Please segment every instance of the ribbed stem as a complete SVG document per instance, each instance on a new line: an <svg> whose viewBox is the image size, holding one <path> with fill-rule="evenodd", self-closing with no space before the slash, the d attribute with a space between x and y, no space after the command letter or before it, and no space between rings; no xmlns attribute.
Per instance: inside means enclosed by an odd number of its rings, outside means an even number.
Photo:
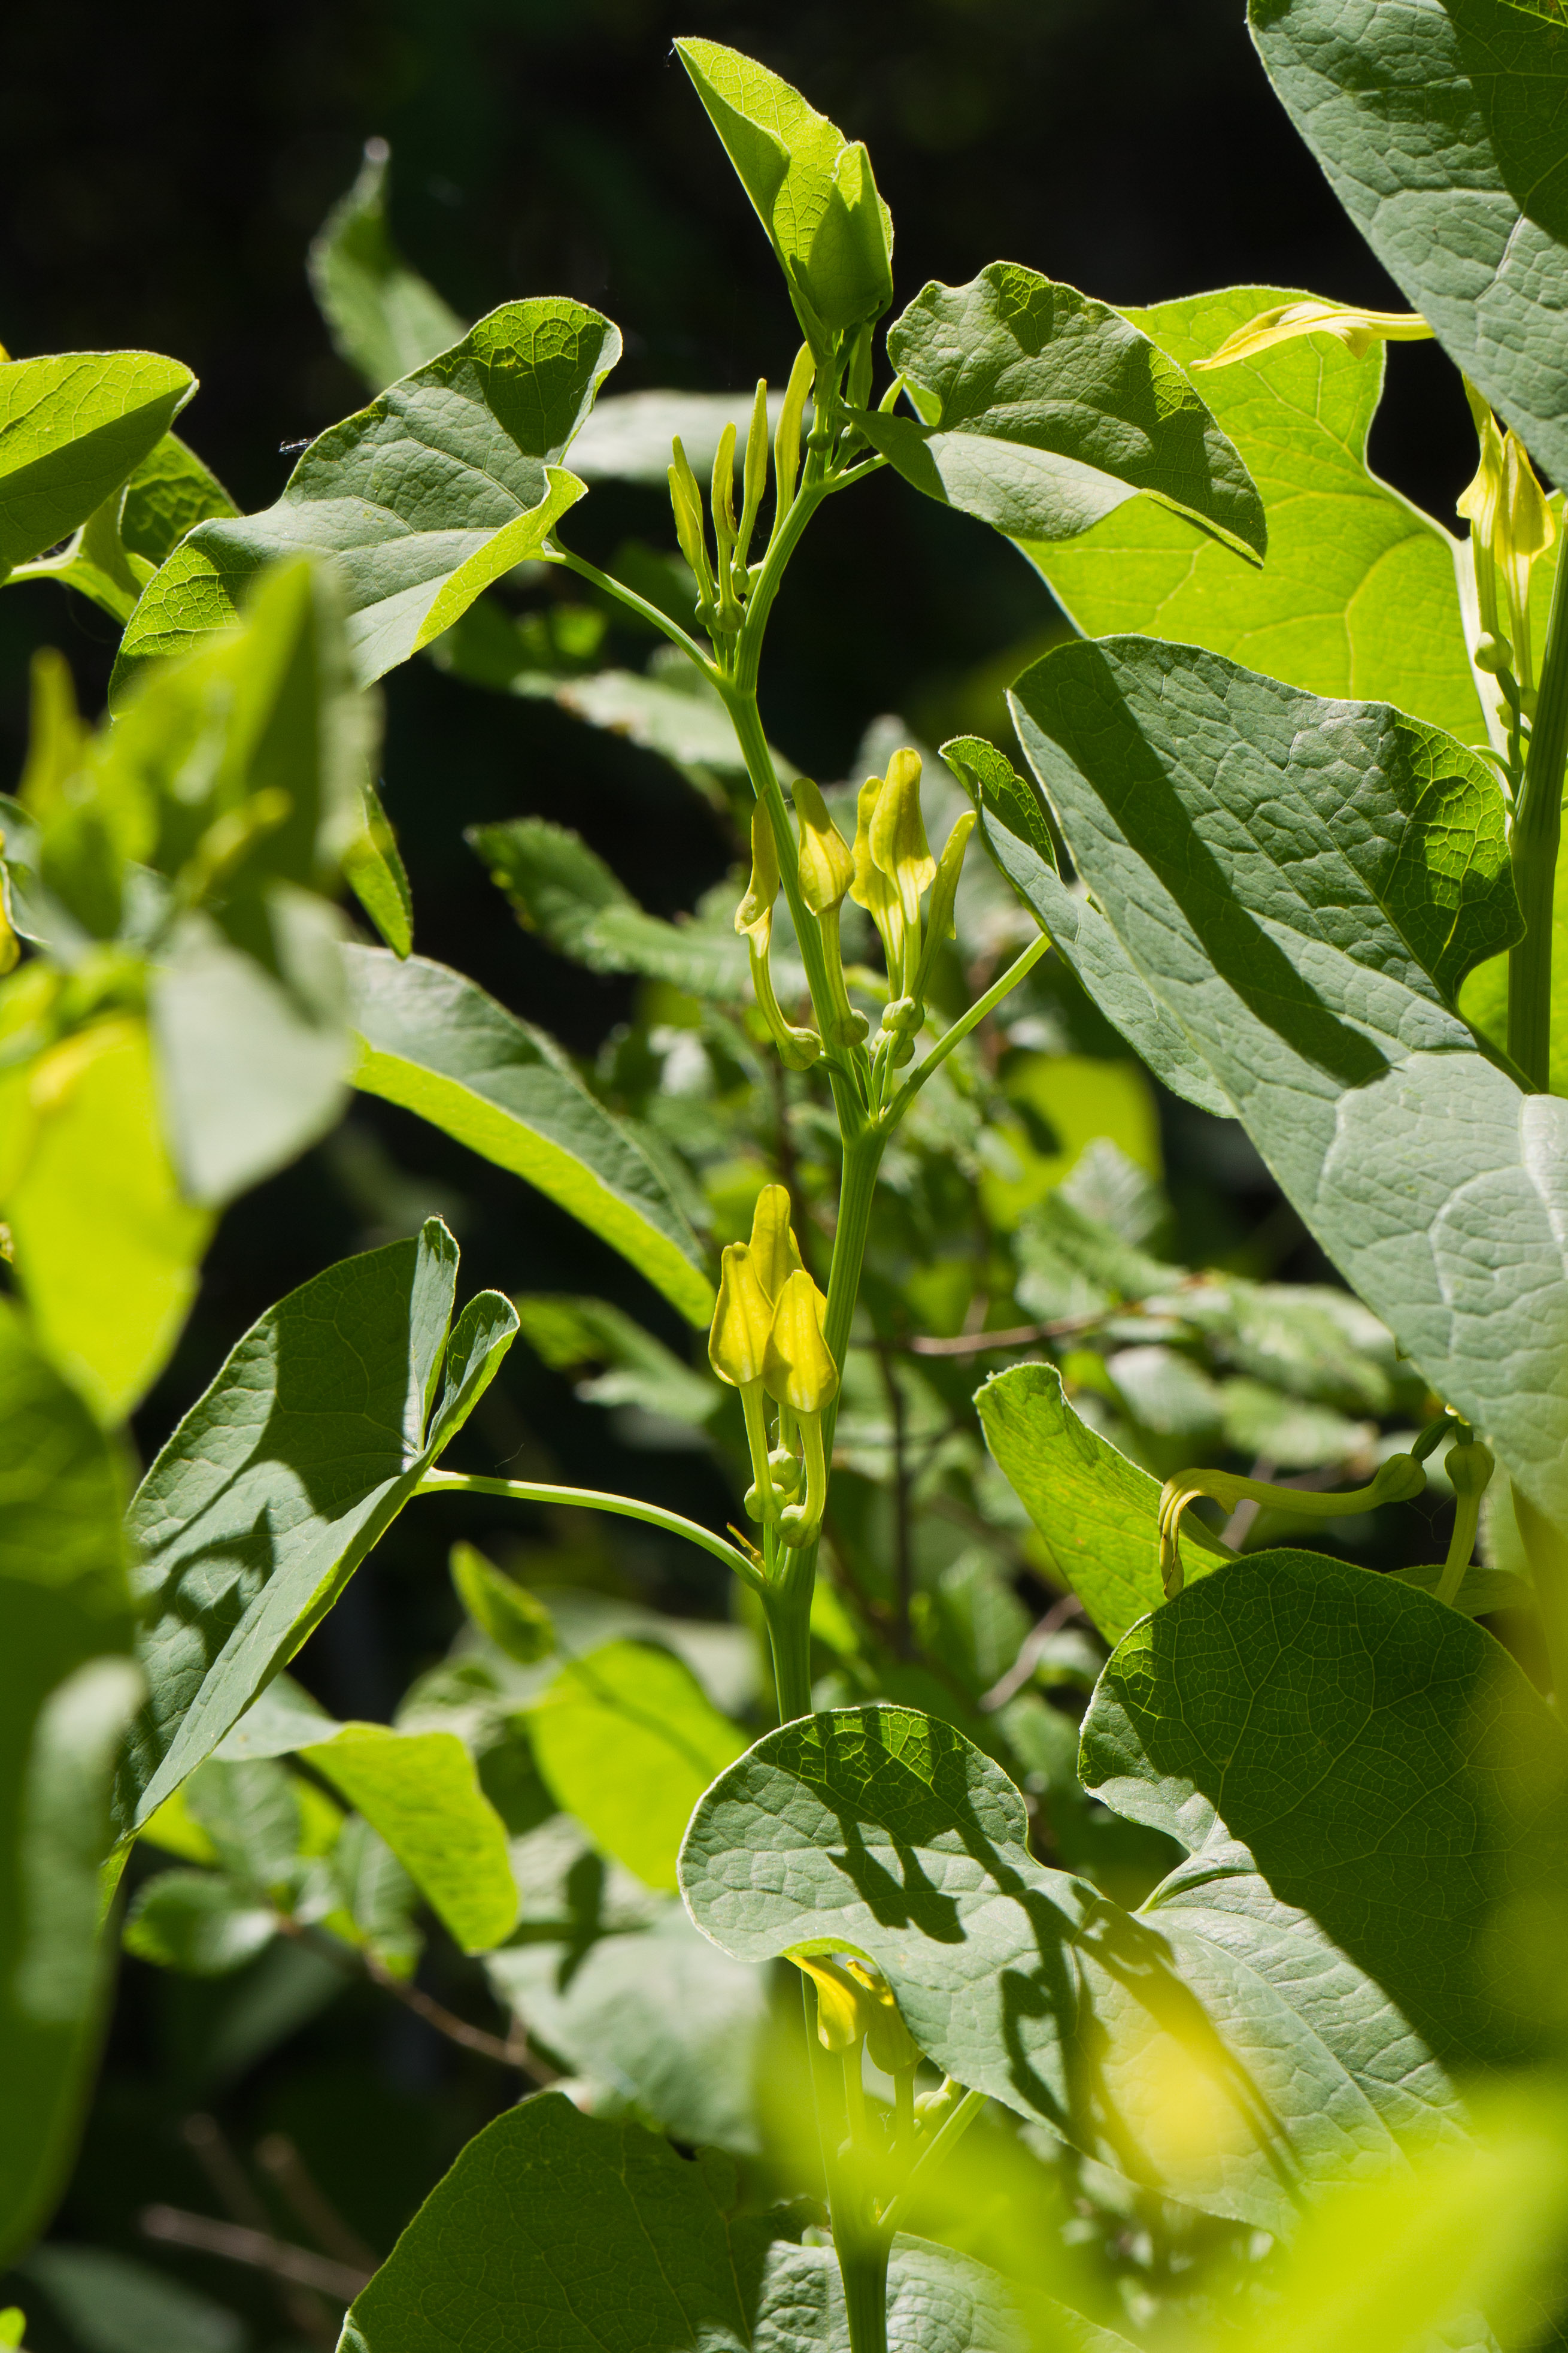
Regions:
<svg viewBox="0 0 1568 2353"><path fill-rule="evenodd" d="M1564 761L1568 751L1568 553L1565 549L1557 567L1536 710L1510 843L1514 880L1526 927L1524 938L1510 951L1508 1052L1536 1091L1546 1092L1550 1084L1553 896L1560 835Z"/></svg>

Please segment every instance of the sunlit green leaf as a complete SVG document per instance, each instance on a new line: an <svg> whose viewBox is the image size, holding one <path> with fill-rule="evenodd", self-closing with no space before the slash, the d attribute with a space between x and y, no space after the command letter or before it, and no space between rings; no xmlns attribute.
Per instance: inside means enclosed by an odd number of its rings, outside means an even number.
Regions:
<svg viewBox="0 0 1568 2353"><path fill-rule="evenodd" d="M486 1951L501 1942L515 1923L518 1897L509 1862L504 1825L479 1787L473 1765L460 1740L447 1732L403 1733L373 1724L345 1724L331 1739L299 1750L303 1760L321 1773L382 1836L463 1950Z"/></svg>
<svg viewBox="0 0 1568 2353"><path fill-rule="evenodd" d="M627 1258L692 1324L706 1324L714 1298L695 1235L640 1145L582 1085L562 1051L543 1033L519 1020L463 976L420 957L401 962L384 951L352 948L345 952L354 1020L363 1046L354 1084L415 1112L489 1159L527 1179Z"/></svg>
<svg viewBox="0 0 1568 2353"><path fill-rule="evenodd" d="M441 634L493 580L538 550L584 486L559 463L620 350L619 332L597 312L562 298L502 305L442 356L395 384L369 407L323 434L305 451L275 506L253 517L202 523L149 583L123 638L110 693L118 705L140 667L175 653L233 620L249 579L269 560L304 552L334 558L347 614L350 657L361 684L377 678Z"/></svg>
<svg viewBox="0 0 1568 2353"><path fill-rule="evenodd" d="M161 1371L187 1317L213 1219L183 1198L163 1137L153 1055L144 1022L119 1017L88 1027L0 1084L0 1114L8 1127L0 1211L12 1229L16 1271L40 1342L108 1425L125 1419Z"/></svg>
<svg viewBox="0 0 1568 2353"><path fill-rule="evenodd" d="M891 218L878 195L865 146L847 142L836 125L815 111L792 86L748 57L710 40L684 38L674 44L775 250L803 325L821 358L826 357L834 335L880 315L892 301Z"/></svg>
<svg viewBox="0 0 1568 2353"><path fill-rule="evenodd" d="M1135 1915L1029 1854L1025 1802L999 1768L947 1723L882 1704L816 1715L765 1736L702 1799L681 1852L681 1889L700 1927L736 1958L759 1961L786 1950L846 1951L873 1959L887 1978L912 2036L934 2063L1125 2173L1200 2208L1277 2232L1290 2228L1300 2201L1347 2176L1374 2182L1403 2166L1402 2141L1456 2130L1456 2102L1430 2052L1377 1982L1258 1879L1247 1910L1234 1917L1206 1881L1250 1866L1236 1851L1181 1866ZM1184 1873L1214 1910L1178 1917Z"/></svg>
<svg viewBox="0 0 1568 2353"><path fill-rule="evenodd" d="M420 1236L331 1266L260 1317L154 1461L133 1502L130 1522L142 1557L137 1581L143 1615L138 1642L150 1697L128 1746L119 1804L122 1830L136 1829L220 1740L328 1609L487 1386L516 1325L510 1307L494 1293L479 1294L447 1339L457 1274L457 1249L439 1220L430 1219ZM444 1358L447 1386L437 1402Z"/></svg>
<svg viewBox="0 0 1568 2353"><path fill-rule="evenodd" d="M1470 572L1468 548L1367 469L1365 441L1382 392L1386 355L1380 343L1357 358L1337 338L1321 333L1200 376L1203 396L1247 464L1262 499L1268 527L1268 561L1260 573L1241 570L1220 546L1194 543L1191 531L1151 501L1130 501L1077 542L1025 548L1085 635L1135 631L1205 647L1321 695L1385 701L1469 742L1485 741L1485 720L1466 646L1458 565ZM1234 327L1290 295L1282 289L1244 286L1125 313L1171 359L1186 367L1215 351Z"/></svg>
<svg viewBox="0 0 1568 2353"><path fill-rule="evenodd" d="M237 515L239 511L214 475L178 437L167 431L124 484L112 490L61 552L16 569L15 579L51 579L88 596L123 626L148 580L186 532L205 520Z"/></svg>
<svg viewBox="0 0 1568 2353"><path fill-rule="evenodd" d="M1077 1592L1100 1631L1113 1643L1163 1598L1159 1567L1159 1482L1133 1464L1080 1419L1065 1398L1056 1366L1042 1362L1019 1365L993 1377L976 1392L975 1404L989 1449L1028 1511L1049 1557L1052 1577ZM1226 1547L1205 1535L1194 1513L1184 1521L1184 1556L1189 1576L1204 1573L1226 1556Z"/></svg>
<svg viewBox="0 0 1568 2353"><path fill-rule="evenodd" d="M141 1888L129 1912L121 1936L124 1949L135 1957L166 1968L198 1977L222 1976L238 1968L256 1957L278 1933L278 1916L270 1905L258 1900L254 1891L216 1872L174 1870L158 1874Z"/></svg>
<svg viewBox="0 0 1568 2353"><path fill-rule="evenodd" d="M1263 507L1244 462L1180 367L1121 314L1018 264L997 262L963 288L930 283L888 332L889 357L903 379L917 415L856 411L859 429L916 487L1020 540L1069 540L1141 492L1256 561L1268 543Z"/></svg>
<svg viewBox="0 0 1568 2353"><path fill-rule="evenodd" d="M1277 93L1352 217L1405 297L1430 322L1450 356L1516 428L1538 461L1560 482L1568 478L1568 386L1557 292L1568 247L1568 212L1563 195L1568 59L1556 11L1496 0L1427 0L1416 8L1358 5L1353 0L1251 0L1250 26Z"/></svg>
<svg viewBox="0 0 1568 2353"><path fill-rule="evenodd" d="M374 785L367 777L363 785L364 821L363 830L352 838L343 854L343 874L387 946L402 958L409 955L413 945L413 904L411 889L395 835Z"/></svg>
<svg viewBox="0 0 1568 2353"><path fill-rule="evenodd" d="M180 363L145 352L82 353L0 363L0 575L67 538L124 482L158 443L196 386L191 372Z"/></svg>
<svg viewBox="0 0 1568 2353"><path fill-rule="evenodd" d="M1479 762L1433 730L1379 705L1328 704L1194 649L1118 638L1061 649L1021 679L1013 702L1026 751L1045 785L1079 870L1139 970L1215 1074L1278 1181L1331 1257L1435 1389L1485 1432L1514 1479L1547 1514L1568 1518L1568 1370L1554 1335L1568 1318L1568 1271L1555 1203L1568 1179L1568 1114L1552 1096L1528 1096L1479 1053L1444 997L1516 921L1497 789Z"/></svg>
<svg viewBox="0 0 1568 2353"><path fill-rule="evenodd" d="M106 1989L99 1924L101 1862L110 1843L108 1798L113 1754L140 1683L127 1658L132 1625L121 1521L123 1485L121 1461L83 1403L33 1342L16 1305L0 1300L0 1616L6 1632L0 1647L0 2261L12 2261L45 2223L71 2161Z"/></svg>
<svg viewBox="0 0 1568 2353"><path fill-rule="evenodd" d="M650 1886L675 1888L677 1854L694 1806L717 1774L741 1753L745 1743L734 1725L710 1703L691 1670L669 1652L636 1641L613 1641L568 1662L529 1712L530 1736L539 1770L560 1805L581 1821L597 1844Z"/></svg>

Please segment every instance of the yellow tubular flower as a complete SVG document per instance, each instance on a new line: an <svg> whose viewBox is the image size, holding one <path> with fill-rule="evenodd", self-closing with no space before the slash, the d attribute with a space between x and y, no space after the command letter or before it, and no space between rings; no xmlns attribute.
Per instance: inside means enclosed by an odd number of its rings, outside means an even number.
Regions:
<svg viewBox="0 0 1568 2353"><path fill-rule="evenodd" d="M1457 501L1456 512L1469 521L1481 641L1481 667L1489 669L1506 664L1511 654L1499 627L1494 546L1502 479L1502 442L1492 410L1466 377L1463 385L1479 438L1478 471Z"/></svg>
<svg viewBox="0 0 1568 2353"><path fill-rule="evenodd" d="M922 2054L906 2028L888 1982L874 1966L857 1957L846 1957L844 1966L850 1976L864 1989L870 2011L866 2028L867 2050L874 2064L891 2075L917 2064Z"/></svg>
<svg viewBox="0 0 1568 2353"><path fill-rule="evenodd" d="M753 807L752 825L752 868L746 891L737 908L734 919L736 933L749 937L765 954L771 940L772 912L781 883L773 831L766 807L760 800Z"/></svg>
<svg viewBox="0 0 1568 2353"><path fill-rule="evenodd" d="M854 2050L868 2028L860 1989L844 1973L836 1958L792 1951L787 1957L812 1980L816 1993L818 2039L826 2050L837 2055Z"/></svg>
<svg viewBox="0 0 1568 2353"><path fill-rule="evenodd" d="M910 749L900 749L891 759L883 790L878 797L871 820L869 845L872 860L893 885L899 896L907 933L918 934L921 896L935 878L937 869L926 839L920 797L921 765L919 755Z"/></svg>
<svg viewBox="0 0 1568 2353"><path fill-rule="evenodd" d="M788 1278L804 1268L791 1224L789 1192L782 1185L773 1184L763 1187L755 1205L748 1250L751 1268L768 1304L770 1322L773 1309Z"/></svg>
<svg viewBox="0 0 1568 2353"><path fill-rule="evenodd" d="M857 831L852 851L853 873L849 895L871 916L883 943L887 959L890 997L896 998L903 993L903 917L898 892L872 857L871 832L878 804L885 787L883 778L868 777L858 794Z"/></svg>
<svg viewBox="0 0 1568 2353"><path fill-rule="evenodd" d="M751 541L766 484L768 461L767 387L764 378L757 381L742 469L743 501L736 548L737 590L743 589Z"/></svg>
<svg viewBox="0 0 1568 2353"><path fill-rule="evenodd" d="M721 1253L721 1282L709 1343L709 1360L719 1379L740 1391L753 1473L753 1486L745 1501L752 1516L765 1522L777 1518L779 1509L771 1477L763 1394L765 1364L773 1310L773 1300L764 1293L746 1244L731 1244Z"/></svg>
<svg viewBox="0 0 1568 2353"><path fill-rule="evenodd" d="M952 929L952 911L968 841L977 822L976 811L970 809L962 813L952 827L938 864L927 908L926 932L921 965L913 993L917 1000L923 1003L936 955Z"/></svg>
<svg viewBox="0 0 1568 2353"><path fill-rule="evenodd" d="M849 1004L844 976L839 930L841 902L855 876L854 856L829 815L816 785L803 776L795 781L794 795L799 835L799 868L803 896L816 919L825 947L825 964L834 1008L827 1027L830 1042L841 1046L858 1045L866 1036L868 1020Z"/></svg>
<svg viewBox="0 0 1568 2353"><path fill-rule="evenodd" d="M775 501L774 532L793 505L799 469L805 405L815 378L816 360L809 344L803 344L796 355L787 385L774 442Z"/></svg>
<svg viewBox="0 0 1568 2353"><path fill-rule="evenodd" d="M762 1374L770 1395L801 1417L819 1414L837 1396L839 1376L824 1337L826 1302L809 1274L803 1268L791 1273L783 1284L773 1309Z"/></svg>
<svg viewBox="0 0 1568 2353"><path fill-rule="evenodd" d="M1514 671L1522 693L1529 697L1533 690L1529 610L1530 576L1535 561L1552 545L1557 533L1554 520L1522 444L1510 428L1502 442L1501 476L1494 550L1507 592L1515 653Z"/></svg>

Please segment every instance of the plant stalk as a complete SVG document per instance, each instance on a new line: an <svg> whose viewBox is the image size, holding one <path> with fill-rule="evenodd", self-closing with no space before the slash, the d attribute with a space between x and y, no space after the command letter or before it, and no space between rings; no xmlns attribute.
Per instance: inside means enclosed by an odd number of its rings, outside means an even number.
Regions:
<svg viewBox="0 0 1568 2353"><path fill-rule="evenodd" d="M1561 827L1564 761L1568 752L1568 550L1564 550L1557 566L1535 715L1510 839L1512 869L1526 934L1509 953L1508 1052L1536 1092L1547 1092L1550 1086L1553 896Z"/></svg>
<svg viewBox="0 0 1568 2353"><path fill-rule="evenodd" d="M422 1477L415 1492L417 1495L471 1493L497 1495L519 1501L595 1510L637 1519L680 1536L709 1552L755 1589L762 1590L763 1578L753 1563L725 1539L676 1514L636 1499L598 1491L433 1471Z"/></svg>

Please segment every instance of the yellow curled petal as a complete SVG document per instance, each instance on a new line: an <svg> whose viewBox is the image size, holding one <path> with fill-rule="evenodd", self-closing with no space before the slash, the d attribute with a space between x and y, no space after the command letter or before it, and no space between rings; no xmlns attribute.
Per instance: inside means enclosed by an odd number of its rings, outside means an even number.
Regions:
<svg viewBox="0 0 1568 2353"><path fill-rule="evenodd" d="M773 1303L764 1294L744 1244L730 1244L722 1252L719 1294L710 1335L709 1353L710 1365L721 1380L742 1388L763 1378L773 1314Z"/></svg>
<svg viewBox="0 0 1568 2353"><path fill-rule="evenodd" d="M1190 363L1194 371L1228 365L1300 336L1324 331L1337 336L1355 357L1363 356L1374 342L1428 340L1435 332L1421 314L1358 309L1315 298L1273 307L1234 332L1210 357Z"/></svg>
<svg viewBox="0 0 1568 2353"><path fill-rule="evenodd" d="M733 924L738 934L750 935L765 952L771 934L772 911L781 883L774 837L766 807L760 801L754 806L752 825L752 866L747 890L736 910Z"/></svg>
<svg viewBox="0 0 1568 2353"><path fill-rule="evenodd" d="M756 1202L748 1250L751 1266L772 1311L790 1274L802 1270L802 1261L791 1224L791 1200L785 1187L773 1183L763 1187Z"/></svg>
<svg viewBox="0 0 1568 2353"><path fill-rule="evenodd" d="M792 1952L786 1957L812 1979L816 1993L818 2038L829 2052L841 2053L854 2049L866 2031L867 2022L860 1989L843 1973L838 1964L829 1957Z"/></svg>
<svg viewBox="0 0 1568 2353"><path fill-rule="evenodd" d="M854 855L831 818L816 784L805 776L797 778L792 790L800 839L799 868L803 896L810 911L819 915L839 905L855 878Z"/></svg>
<svg viewBox="0 0 1568 2353"><path fill-rule="evenodd" d="M893 754L883 789L877 798L868 833L871 860L896 889L906 925L917 925L921 895L933 881L937 869L926 838L920 796L921 764L917 753L906 748Z"/></svg>
<svg viewBox="0 0 1568 2353"><path fill-rule="evenodd" d="M833 1400L838 1387L838 1371L824 1337L826 1301L808 1273L802 1269L790 1274L779 1293L768 1336L762 1375L773 1400L804 1415L816 1415Z"/></svg>

